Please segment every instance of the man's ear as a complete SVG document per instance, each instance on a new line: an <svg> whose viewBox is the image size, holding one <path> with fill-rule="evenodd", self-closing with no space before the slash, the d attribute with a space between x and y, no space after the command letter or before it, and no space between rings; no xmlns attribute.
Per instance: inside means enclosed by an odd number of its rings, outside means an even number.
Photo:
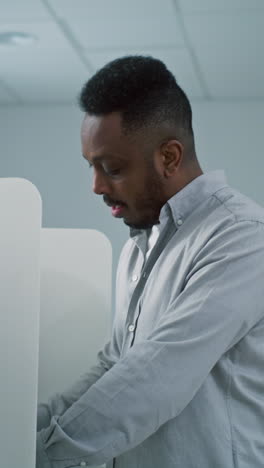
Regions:
<svg viewBox="0 0 264 468"><path fill-rule="evenodd" d="M182 159L184 146L177 140L170 140L161 145L161 151L163 167L164 176L167 178L172 176L176 172L177 172L180 166Z"/></svg>

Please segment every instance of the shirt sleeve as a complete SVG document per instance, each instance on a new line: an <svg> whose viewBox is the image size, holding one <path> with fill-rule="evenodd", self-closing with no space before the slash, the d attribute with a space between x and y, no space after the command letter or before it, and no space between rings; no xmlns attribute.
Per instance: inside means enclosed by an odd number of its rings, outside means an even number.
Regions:
<svg viewBox="0 0 264 468"><path fill-rule="evenodd" d="M53 415L57 417L63 415L68 408L76 401L108 370L113 366L116 359L117 351L114 347L115 341L114 339L113 341L106 344L103 350L98 353L97 364L92 367L88 372L83 374L72 386L62 393L53 395L47 403L41 403L38 405L37 418L37 432L49 426Z"/></svg>
<svg viewBox="0 0 264 468"><path fill-rule="evenodd" d="M189 403L221 356L244 336L263 316L264 243L263 238L263 224L246 221L234 224L223 232L217 233L200 251L186 277L184 289L180 295L171 299L168 309L164 311L159 323L146 340L136 344L107 372L60 416L53 416L49 427L38 433L37 448L37 468L66 468L78 465L82 460L88 466L99 465L138 445L168 420L177 416Z"/></svg>

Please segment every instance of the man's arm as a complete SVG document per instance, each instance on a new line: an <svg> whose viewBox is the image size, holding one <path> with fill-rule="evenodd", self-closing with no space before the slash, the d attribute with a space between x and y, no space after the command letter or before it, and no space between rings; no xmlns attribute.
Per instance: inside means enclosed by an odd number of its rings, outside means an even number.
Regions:
<svg viewBox="0 0 264 468"><path fill-rule="evenodd" d="M263 224L245 221L230 227L223 233L216 234L199 253L187 278L184 291L172 300L169 308L164 313L159 323L146 340L136 344L128 351L125 357L121 359L93 385L61 416L52 418L50 426L38 433L37 450L37 468L64 468L77 465L83 460L88 465L98 465L136 446L156 431L162 424L175 417L187 406L199 389L211 370L224 353L242 338L263 316L264 238Z"/></svg>
<svg viewBox="0 0 264 468"><path fill-rule="evenodd" d="M80 378L68 389L62 393L53 395L47 403L41 403L38 405L37 420L37 431L47 428L51 423L52 416L57 417L63 415L67 409L69 409L73 403L77 401L80 397L118 361L120 356L120 346L119 339L115 325L115 321L114 321L111 339L98 354L97 359L97 363L86 373L80 376ZM126 249L129 242L126 242L122 249L117 270L117 278L118 276L122 257L127 255Z"/></svg>
<svg viewBox="0 0 264 468"><path fill-rule="evenodd" d="M56 394L46 403L41 403L38 405L37 422L37 431L46 428L50 425L53 416L57 417L63 415L68 408L76 401L99 379L114 365L116 358L117 351L114 338L113 338L111 342L107 343L102 351L99 352L97 362L88 372L80 376L80 378L67 390L60 394Z"/></svg>

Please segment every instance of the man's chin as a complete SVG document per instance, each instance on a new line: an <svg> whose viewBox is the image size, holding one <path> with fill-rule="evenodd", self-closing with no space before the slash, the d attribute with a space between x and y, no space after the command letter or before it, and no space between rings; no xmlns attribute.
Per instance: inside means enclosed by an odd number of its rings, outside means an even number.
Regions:
<svg viewBox="0 0 264 468"><path fill-rule="evenodd" d="M136 222L131 221L125 218L123 220L126 225L133 229L144 230L150 229L155 225L159 224L159 220L143 220Z"/></svg>

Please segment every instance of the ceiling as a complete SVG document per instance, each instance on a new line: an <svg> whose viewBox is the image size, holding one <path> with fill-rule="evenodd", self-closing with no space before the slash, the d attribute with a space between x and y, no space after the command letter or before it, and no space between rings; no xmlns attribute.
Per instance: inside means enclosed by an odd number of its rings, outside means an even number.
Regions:
<svg viewBox="0 0 264 468"><path fill-rule="evenodd" d="M0 45L0 105L33 105L57 103L74 103L83 83L99 68L109 61L117 57L129 54L145 54L154 56L163 60L192 100L232 100L264 99L264 0L0 0L0 32L24 32L37 36L37 41L29 45L12 46Z"/></svg>

